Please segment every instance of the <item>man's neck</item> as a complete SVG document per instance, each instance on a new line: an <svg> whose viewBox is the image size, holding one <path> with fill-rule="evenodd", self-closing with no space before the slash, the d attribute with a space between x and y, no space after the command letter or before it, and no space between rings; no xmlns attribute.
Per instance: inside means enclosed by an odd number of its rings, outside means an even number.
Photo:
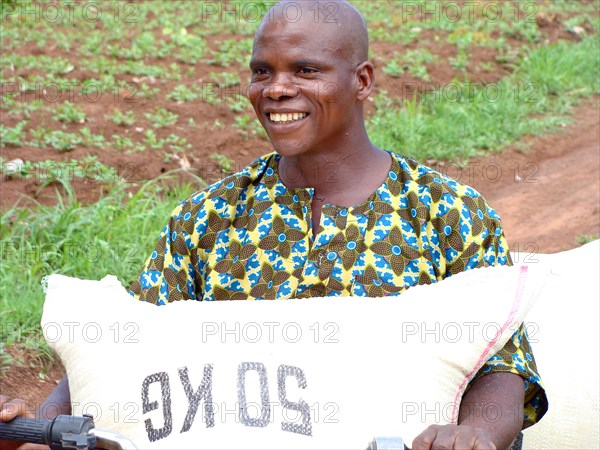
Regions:
<svg viewBox="0 0 600 450"><path fill-rule="evenodd" d="M279 174L282 181L288 188L315 188L314 200L324 204L335 204L341 206L353 206L365 200L378 188L385 178L390 166L390 158L387 153L369 143L359 150L350 149L333 152L323 152L295 157L282 157L279 164Z"/></svg>

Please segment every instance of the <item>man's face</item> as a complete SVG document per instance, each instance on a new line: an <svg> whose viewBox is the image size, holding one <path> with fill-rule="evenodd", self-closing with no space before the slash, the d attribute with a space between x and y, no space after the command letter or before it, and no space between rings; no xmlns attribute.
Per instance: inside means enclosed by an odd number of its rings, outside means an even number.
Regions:
<svg viewBox="0 0 600 450"><path fill-rule="evenodd" d="M310 153L342 144L347 132L354 125L353 120L357 120L355 112L356 95L358 84L355 65L341 51L340 38L336 35L335 24L319 23L309 20L302 20L296 23L281 21L267 23L258 31L250 65L252 76L249 98L276 151L285 156L294 156Z"/></svg>

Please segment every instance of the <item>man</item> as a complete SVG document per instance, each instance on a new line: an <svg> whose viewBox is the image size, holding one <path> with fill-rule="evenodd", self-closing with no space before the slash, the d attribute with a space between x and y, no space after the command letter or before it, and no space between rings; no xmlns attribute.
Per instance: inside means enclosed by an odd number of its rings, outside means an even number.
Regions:
<svg viewBox="0 0 600 450"><path fill-rule="evenodd" d="M250 66L252 74L249 96L257 115L266 130L276 152L259 159L240 172L197 193L177 207L133 289L132 294L142 300L160 304L183 299L209 300L266 299L339 295L381 296L399 293L413 285L435 282L458 272L485 265L511 264L498 216L475 191L405 157L376 148L365 131L363 105L373 89L373 66L368 60L368 37L365 22L359 12L345 1L327 2L336 6L333 22L324 20L332 11L312 2L283 2L273 7L257 30ZM463 398L458 425L428 427L413 443L413 449L446 448L507 448L523 426L533 424L545 411L545 398L524 331L518 331L500 353L486 363ZM49 400L63 403L68 396L66 379ZM499 413L491 423L484 413L491 403ZM292 18L287 15L292 5L295 10ZM7 420L11 414L5 413L0 420Z"/></svg>

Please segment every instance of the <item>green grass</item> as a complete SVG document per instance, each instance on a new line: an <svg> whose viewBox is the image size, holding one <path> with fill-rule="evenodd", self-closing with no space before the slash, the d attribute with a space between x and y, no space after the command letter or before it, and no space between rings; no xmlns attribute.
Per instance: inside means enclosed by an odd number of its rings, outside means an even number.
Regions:
<svg viewBox="0 0 600 450"><path fill-rule="evenodd" d="M564 115L583 96L600 92L600 87L598 78L600 45L594 36L575 44L563 42L531 50L517 67L512 75L484 88L459 82L452 83L437 91L426 93L421 102L410 100L403 103L382 93L376 98L377 111L368 121L368 131L376 145L423 160L429 159L463 161L486 150L496 151L528 134L539 134L569 120Z"/></svg>
<svg viewBox="0 0 600 450"><path fill-rule="evenodd" d="M599 239L600 238L596 235L592 235L582 234L583 235L578 235L576 238L576 242L580 245L584 245Z"/></svg>
<svg viewBox="0 0 600 450"><path fill-rule="evenodd" d="M111 193L94 204L83 206L73 199L69 200L64 198L55 206L39 206L32 210L15 207L3 213L1 217L0 264L0 341L7 345L19 344L34 351L35 355L50 355L39 329L44 294L39 283L44 276L55 273L87 279L99 279L108 274L116 274L126 287L135 279L145 260L149 255L168 216L179 202L204 185L200 179L193 185L166 188L162 178L145 184L132 198L128 198L124 184L116 185Z"/></svg>

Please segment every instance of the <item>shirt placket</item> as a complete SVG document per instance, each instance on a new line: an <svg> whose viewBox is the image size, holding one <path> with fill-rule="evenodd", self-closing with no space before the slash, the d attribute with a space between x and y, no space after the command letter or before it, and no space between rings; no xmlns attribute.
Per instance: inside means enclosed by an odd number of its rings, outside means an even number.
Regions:
<svg viewBox="0 0 600 450"><path fill-rule="evenodd" d="M343 253L352 250L353 242L349 243L346 238L340 245L339 239L335 247L332 241L338 235L345 236L345 232L350 224L354 223L355 219L348 208L329 205L324 205L321 215L320 231L312 242L304 271L304 279L300 287L307 289L311 286L322 284L327 295L332 291L341 291L345 296L351 293L353 267L347 270L343 266ZM319 271L326 271L330 274L323 279L319 275ZM358 239L363 239L362 231ZM339 289L343 285L343 289Z"/></svg>

